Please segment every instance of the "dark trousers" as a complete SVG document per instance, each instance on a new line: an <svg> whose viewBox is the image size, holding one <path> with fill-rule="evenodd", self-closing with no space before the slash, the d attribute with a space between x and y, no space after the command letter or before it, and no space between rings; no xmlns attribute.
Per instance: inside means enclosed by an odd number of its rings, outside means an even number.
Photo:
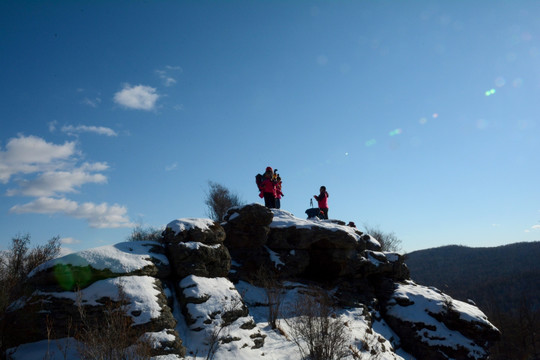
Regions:
<svg viewBox="0 0 540 360"><path fill-rule="evenodd" d="M264 195L265 205L268 208L276 208L275 197L273 193L268 193L266 192L262 195Z"/></svg>
<svg viewBox="0 0 540 360"><path fill-rule="evenodd" d="M327 219L328 219L328 210L330 209L326 208L320 208L320 211L323 212L324 217L322 218Z"/></svg>

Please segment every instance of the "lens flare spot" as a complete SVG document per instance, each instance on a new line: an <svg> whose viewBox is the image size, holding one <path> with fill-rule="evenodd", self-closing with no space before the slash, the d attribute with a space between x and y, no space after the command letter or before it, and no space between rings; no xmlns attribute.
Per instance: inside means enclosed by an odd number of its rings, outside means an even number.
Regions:
<svg viewBox="0 0 540 360"><path fill-rule="evenodd" d="M517 79L514 79L512 85L513 83L513 87L518 88L520 88L523 84L523 79L519 78L515 78Z"/></svg>
<svg viewBox="0 0 540 360"><path fill-rule="evenodd" d="M496 92L496 90L495 89L491 89L485 92L485 96L490 96L495 94Z"/></svg>
<svg viewBox="0 0 540 360"><path fill-rule="evenodd" d="M73 266L70 264L58 264L53 267L54 275L58 284L65 290L71 290L77 286L83 288L92 280L92 272L89 266Z"/></svg>
<svg viewBox="0 0 540 360"><path fill-rule="evenodd" d="M398 129L392 130L389 134L389 136L393 136L400 135L402 133L402 129L396 128Z"/></svg>
<svg viewBox="0 0 540 360"><path fill-rule="evenodd" d="M431 116L435 119L439 117L439 114L437 113L435 113Z"/></svg>
<svg viewBox="0 0 540 360"><path fill-rule="evenodd" d="M498 87L503 87L506 83L506 82L505 78L501 76L502 77L497 77L495 80L495 85Z"/></svg>
<svg viewBox="0 0 540 360"><path fill-rule="evenodd" d="M376 143L377 143L375 139L371 139L367 141L366 140L365 145L366 147L370 147L376 145Z"/></svg>
<svg viewBox="0 0 540 360"><path fill-rule="evenodd" d="M425 125L427 123L427 119L424 117L422 118L420 118L419 122L421 125Z"/></svg>

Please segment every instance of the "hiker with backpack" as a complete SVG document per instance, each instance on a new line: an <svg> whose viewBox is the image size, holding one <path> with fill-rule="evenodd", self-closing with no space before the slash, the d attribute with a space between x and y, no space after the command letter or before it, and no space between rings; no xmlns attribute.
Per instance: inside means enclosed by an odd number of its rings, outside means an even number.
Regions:
<svg viewBox="0 0 540 360"><path fill-rule="evenodd" d="M314 194L314 198L317 200L319 209L324 214L322 214L324 219L328 219L328 209L329 211L328 204L328 199L329 195L327 191L325 186L321 186L320 189L320 193L318 196Z"/></svg>
<svg viewBox="0 0 540 360"><path fill-rule="evenodd" d="M265 200L265 206L268 208L276 208L276 183L273 179L273 170L271 167L267 167L264 175L257 174L256 178L256 182L260 192L259 196Z"/></svg>

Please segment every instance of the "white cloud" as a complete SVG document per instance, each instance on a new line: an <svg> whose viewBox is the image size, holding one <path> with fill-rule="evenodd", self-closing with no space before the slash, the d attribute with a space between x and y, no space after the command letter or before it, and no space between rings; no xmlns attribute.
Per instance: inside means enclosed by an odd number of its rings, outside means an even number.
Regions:
<svg viewBox="0 0 540 360"><path fill-rule="evenodd" d="M128 84L126 84L122 90L118 92L114 95L114 101L118 104L130 109L147 110L152 110L156 107L156 103L160 96L156 91L156 89L149 86L139 85L133 87Z"/></svg>
<svg viewBox="0 0 540 360"><path fill-rule="evenodd" d="M68 237L60 239L60 243L63 244L77 244L81 242L81 241L71 237Z"/></svg>
<svg viewBox="0 0 540 360"><path fill-rule="evenodd" d="M66 125L61 128L61 131L70 135L74 135L86 132L95 133L99 135L114 136L119 135L115 131L109 128L100 126L99 127L95 126L77 125L79 126Z"/></svg>
<svg viewBox="0 0 540 360"><path fill-rule="evenodd" d="M132 224L127 216L127 209L120 205L97 204L91 202L79 203L61 196L66 193L78 192L83 185L89 183L103 184L107 182L107 177L101 173L110 167L104 162L86 162L78 164L81 154L75 150L75 142L67 142L62 145L51 144L39 137L31 136L21 136L9 140L4 150L0 149L0 182L7 183L17 174L17 187L8 190L7 195L20 195L36 197L33 201L20 205L15 205L9 211L18 214L32 213L45 214L61 214L80 219L85 219L91 227L104 228L132 227Z"/></svg>
<svg viewBox="0 0 540 360"><path fill-rule="evenodd" d="M127 210L124 206L116 205L108 205L107 203L97 204L89 202L80 204L74 201L64 198L41 197L31 202L23 205L16 205L11 208L10 212L18 214L36 213L41 214L62 214L80 219L85 219L92 228L112 228L129 227L133 226L126 214Z"/></svg>
<svg viewBox="0 0 540 360"><path fill-rule="evenodd" d="M57 145L47 142L41 138L33 136L20 136L17 138L13 138L8 141L5 152L0 149L0 182L7 183L13 175L20 173L27 174L43 171L53 168L61 167L61 163L75 154L75 142L67 142L62 145Z"/></svg>
<svg viewBox="0 0 540 360"><path fill-rule="evenodd" d="M535 230L540 230L540 225L533 225L531 228Z"/></svg>
<svg viewBox="0 0 540 360"><path fill-rule="evenodd" d="M104 166L100 163L96 164L83 164L83 166L69 171L51 171L45 172L34 179L30 180L23 180L19 181L19 189L11 189L7 191L7 196L19 195L32 196L36 197L51 196L61 193L70 193L77 192L76 188L78 188L87 183L107 183L107 178L102 174L90 172L95 171L102 171L108 167Z"/></svg>

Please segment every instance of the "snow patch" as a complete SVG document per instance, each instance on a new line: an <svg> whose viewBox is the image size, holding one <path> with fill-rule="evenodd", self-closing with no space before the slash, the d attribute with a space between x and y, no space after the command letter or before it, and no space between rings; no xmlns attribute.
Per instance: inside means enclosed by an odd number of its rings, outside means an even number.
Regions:
<svg viewBox="0 0 540 360"><path fill-rule="evenodd" d="M81 299L82 305L99 306L103 304L97 301L106 297L114 301L120 300L119 287L122 289L129 303L127 306L127 313L132 316L135 325L144 324L160 316L161 310L157 297L161 292L154 287L155 278L148 276L125 276L97 281L81 291ZM47 292L35 291L35 295L51 296L58 298L66 298L76 302L78 294L70 291L62 292ZM137 316L132 314L141 314Z"/></svg>
<svg viewBox="0 0 540 360"><path fill-rule="evenodd" d="M35 268L28 276L31 277L40 272L59 264L69 265L81 267L90 266L95 269L100 270L109 269L112 273L123 274L132 272L153 264L151 257L156 259L164 264L169 264L168 258L164 255L150 252L152 247L163 247L159 242L145 241L147 242L126 242L85 250L48 261Z"/></svg>
<svg viewBox="0 0 540 360"><path fill-rule="evenodd" d="M214 221L210 219L204 218L182 218L170 222L166 227L171 229L175 234L175 235L179 233L184 231L188 231L195 228L198 228L202 230L209 230L210 226L214 226Z"/></svg>
<svg viewBox="0 0 540 360"><path fill-rule="evenodd" d="M271 260L274 264L275 268L279 268L279 266L285 266L285 265L281 260L278 254L266 246L263 247L268 251Z"/></svg>

